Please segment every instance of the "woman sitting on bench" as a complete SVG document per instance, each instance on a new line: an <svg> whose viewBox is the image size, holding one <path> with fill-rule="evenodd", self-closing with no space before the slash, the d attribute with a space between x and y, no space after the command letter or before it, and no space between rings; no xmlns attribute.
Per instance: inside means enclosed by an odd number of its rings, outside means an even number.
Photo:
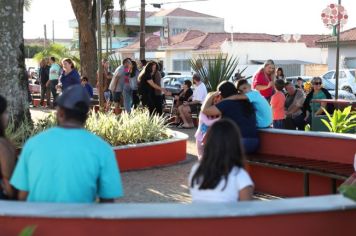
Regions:
<svg viewBox="0 0 356 236"><path fill-rule="evenodd" d="M191 90L192 82L189 80L185 80L183 85L182 86L182 90L178 93L179 94L174 96L174 104L173 113L175 116L175 122L171 125L174 125L179 126L181 123L180 115L177 108L185 102L191 101L193 93L192 88Z"/></svg>

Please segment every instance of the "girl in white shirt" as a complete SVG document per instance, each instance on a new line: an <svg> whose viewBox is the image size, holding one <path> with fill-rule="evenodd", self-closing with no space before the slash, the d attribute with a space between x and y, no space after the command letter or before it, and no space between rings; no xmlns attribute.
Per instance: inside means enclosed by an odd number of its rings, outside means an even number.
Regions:
<svg viewBox="0 0 356 236"><path fill-rule="evenodd" d="M193 202L234 202L238 201L251 200L254 188L253 183L250 177L243 167L244 165L244 154L243 147L241 144L241 137L239 129L235 123L227 119L223 119L214 123L210 128L206 135L206 140L204 147L203 157L200 163L193 166L189 177L190 193L191 193Z"/></svg>

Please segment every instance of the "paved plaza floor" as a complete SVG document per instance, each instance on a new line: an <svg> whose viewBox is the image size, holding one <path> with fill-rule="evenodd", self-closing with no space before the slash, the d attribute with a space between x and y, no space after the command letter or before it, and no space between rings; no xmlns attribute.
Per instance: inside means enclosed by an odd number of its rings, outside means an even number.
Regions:
<svg viewBox="0 0 356 236"><path fill-rule="evenodd" d="M179 164L145 170L124 172L121 175L124 187L124 197L116 201L119 202L138 202L142 203L155 202L170 202L187 203L191 202L187 180L191 167L197 161L194 134L196 129L176 129L190 136L187 145L187 159ZM31 108L31 115L33 120L37 120L54 110L49 110L37 108Z"/></svg>

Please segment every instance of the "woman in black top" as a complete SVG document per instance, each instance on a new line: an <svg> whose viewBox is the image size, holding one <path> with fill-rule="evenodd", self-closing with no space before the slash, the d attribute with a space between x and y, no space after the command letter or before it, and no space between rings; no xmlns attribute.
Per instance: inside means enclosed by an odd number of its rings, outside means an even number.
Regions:
<svg viewBox="0 0 356 236"><path fill-rule="evenodd" d="M139 92L141 95L141 101L143 106L148 108L150 114L154 114L153 113L155 109L155 91L153 90L160 90L166 94L166 90L154 83L154 76L157 70L157 63L150 61L144 68L141 72L138 78L139 84Z"/></svg>
<svg viewBox="0 0 356 236"><path fill-rule="evenodd" d="M192 88L191 90L192 82L189 80L185 80L183 85L181 86L183 87L181 91L174 97L174 104L175 122L171 125L178 125L181 123L180 118L180 116L177 108L181 105L186 101L191 101L193 93Z"/></svg>
<svg viewBox="0 0 356 236"><path fill-rule="evenodd" d="M177 104L177 107L182 104L183 104L184 101L190 101L193 94L192 88L191 90L192 82L189 80L185 80L183 85L181 86L183 87L179 94L175 96L175 100Z"/></svg>

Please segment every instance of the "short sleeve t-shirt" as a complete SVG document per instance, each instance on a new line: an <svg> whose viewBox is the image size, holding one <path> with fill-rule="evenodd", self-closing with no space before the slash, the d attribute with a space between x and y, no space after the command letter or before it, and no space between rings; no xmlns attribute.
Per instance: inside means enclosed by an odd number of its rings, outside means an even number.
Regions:
<svg viewBox="0 0 356 236"><path fill-rule="evenodd" d="M194 90L193 95L193 101L200 101L198 102L203 103L207 95L207 90L205 85L202 81Z"/></svg>
<svg viewBox="0 0 356 236"><path fill-rule="evenodd" d="M281 120L285 119L285 106L284 108L285 101L286 99L284 94L280 91L278 91L272 96L271 101L271 105L273 113L273 120Z"/></svg>
<svg viewBox="0 0 356 236"><path fill-rule="evenodd" d="M61 67L57 64L55 63L51 65L49 75L49 80L58 80L58 79L60 75Z"/></svg>
<svg viewBox="0 0 356 236"><path fill-rule="evenodd" d="M250 113L246 112L244 106L251 105L249 104L242 104L244 103L248 103L248 101L230 100L223 100L217 104L215 105L222 114L222 118L226 118L230 119L236 123L240 129L242 137L245 138L257 138L256 117L255 113Z"/></svg>
<svg viewBox="0 0 356 236"><path fill-rule="evenodd" d="M109 86L112 91L117 92L122 92L125 82L125 77L124 79L125 73L125 67L122 65L116 69L114 73L113 78L111 81L111 84ZM117 82L117 86L114 88L116 82Z"/></svg>
<svg viewBox="0 0 356 236"><path fill-rule="evenodd" d="M255 90L251 90L251 91L245 94L254 107L256 111L256 115L257 125L258 128L265 128L270 126L272 122L272 111L270 106L267 101L259 92Z"/></svg>
<svg viewBox="0 0 356 236"><path fill-rule="evenodd" d="M242 168L237 167L233 167L228 176L226 187L225 186L225 179L222 179L216 187L215 189L209 189L199 190L199 184L194 184L194 186L190 187L190 191L192 198L192 203L201 202L211 202L228 203L237 202L239 199L239 191L249 186L253 186L254 185L248 173ZM194 174L199 166L199 164L195 164L192 168L189 177L189 186L191 186L191 181Z"/></svg>
<svg viewBox="0 0 356 236"><path fill-rule="evenodd" d="M91 203L95 201L97 197L108 199L116 198L123 195L123 189L117 163L112 148L105 141L84 129L68 129L56 127L43 132L27 141L23 149L10 183L19 190L30 192L26 201L35 202L87 203Z"/></svg>
<svg viewBox="0 0 356 236"><path fill-rule="evenodd" d="M267 76L266 76L262 69L255 75L253 81L252 88L255 89L257 85L268 85L271 80L272 79ZM263 97L268 98L269 98L272 96L273 92L273 88L271 86L270 88L262 90L259 91Z"/></svg>

